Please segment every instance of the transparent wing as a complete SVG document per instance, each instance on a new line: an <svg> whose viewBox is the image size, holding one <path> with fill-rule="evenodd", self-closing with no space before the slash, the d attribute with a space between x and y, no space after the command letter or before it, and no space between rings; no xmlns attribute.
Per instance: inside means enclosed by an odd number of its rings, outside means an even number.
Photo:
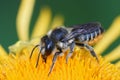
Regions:
<svg viewBox="0 0 120 80"><path fill-rule="evenodd" d="M98 22L92 22L84 24L79 25L81 24L77 25L74 25L69 28L66 28L70 31L68 35L65 35L67 36L63 39L62 40L62 41L66 41L76 37L83 34L87 34L95 31L95 30L99 30L97 29L101 28L101 24Z"/></svg>

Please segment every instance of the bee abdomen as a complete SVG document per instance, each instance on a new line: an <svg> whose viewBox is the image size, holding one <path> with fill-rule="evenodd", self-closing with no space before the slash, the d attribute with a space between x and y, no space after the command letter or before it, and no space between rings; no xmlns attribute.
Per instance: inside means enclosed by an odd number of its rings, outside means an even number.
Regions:
<svg viewBox="0 0 120 80"><path fill-rule="evenodd" d="M85 34L83 40L81 41L85 42L88 42L92 40L93 40L104 32L105 31L101 28L98 29L93 32Z"/></svg>

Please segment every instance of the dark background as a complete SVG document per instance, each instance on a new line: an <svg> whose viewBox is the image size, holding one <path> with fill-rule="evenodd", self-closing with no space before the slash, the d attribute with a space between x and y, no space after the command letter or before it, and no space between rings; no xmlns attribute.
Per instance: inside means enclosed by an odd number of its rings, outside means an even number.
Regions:
<svg viewBox="0 0 120 80"><path fill-rule="evenodd" d="M34 12L32 17L31 26L31 30L37 18L41 7L48 5L51 9L54 17L55 14L62 14L64 16L65 20L65 25L70 25L84 23L95 21L98 21L102 23L103 27L107 30L112 23L115 18L115 17L119 16L120 12L120 0L65 0L51 0L36 0L35 6L34 8ZM7 47L10 45L15 43L18 39L16 31L16 19L17 13L20 3L21 0L1 0L0 3L0 44L2 44L5 49L8 50ZM113 44L113 45L109 47L109 49L104 53L106 53L112 49L120 43L120 41L117 39Z"/></svg>

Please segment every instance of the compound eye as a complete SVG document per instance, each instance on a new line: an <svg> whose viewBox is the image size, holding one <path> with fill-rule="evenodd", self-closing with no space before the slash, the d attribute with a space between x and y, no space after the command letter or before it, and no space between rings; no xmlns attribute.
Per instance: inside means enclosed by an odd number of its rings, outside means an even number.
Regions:
<svg viewBox="0 0 120 80"><path fill-rule="evenodd" d="M45 41L41 40L40 42L40 46L43 47L45 47Z"/></svg>

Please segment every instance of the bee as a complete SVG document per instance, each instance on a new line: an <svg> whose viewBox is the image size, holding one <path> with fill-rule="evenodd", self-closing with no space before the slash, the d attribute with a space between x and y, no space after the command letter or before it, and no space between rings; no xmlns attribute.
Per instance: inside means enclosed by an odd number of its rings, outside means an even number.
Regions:
<svg viewBox="0 0 120 80"><path fill-rule="evenodd" d="M54 53L53 60L52 58L52 63L48 74L49 76L52 71L53 67L56 61L58 56L64 53L62 52L68 49L70 49L70 50L66 57L66 63L67 63L69 58L71 57L74 50L75 46L79 46L84 48L88 50L93 57L95 57L98 62L99 62L98 58L92 46L89 45L89 42L95 39L99 36L104 32L104 29L102 28L100 23L98 22L88 22L90 23L75 25L69 27L71 28L59 27L53 30L50 30L47 35L46 35L41 38L41 40L40 44L36 45L31 52L30 56L30 60L31 58L33 53L35 49L35 48L39 47L39 51L40 49L36 63L36 67L38 66L40 55L41 54L42 59L46 62L48 56L52 53Z"/></svg>

